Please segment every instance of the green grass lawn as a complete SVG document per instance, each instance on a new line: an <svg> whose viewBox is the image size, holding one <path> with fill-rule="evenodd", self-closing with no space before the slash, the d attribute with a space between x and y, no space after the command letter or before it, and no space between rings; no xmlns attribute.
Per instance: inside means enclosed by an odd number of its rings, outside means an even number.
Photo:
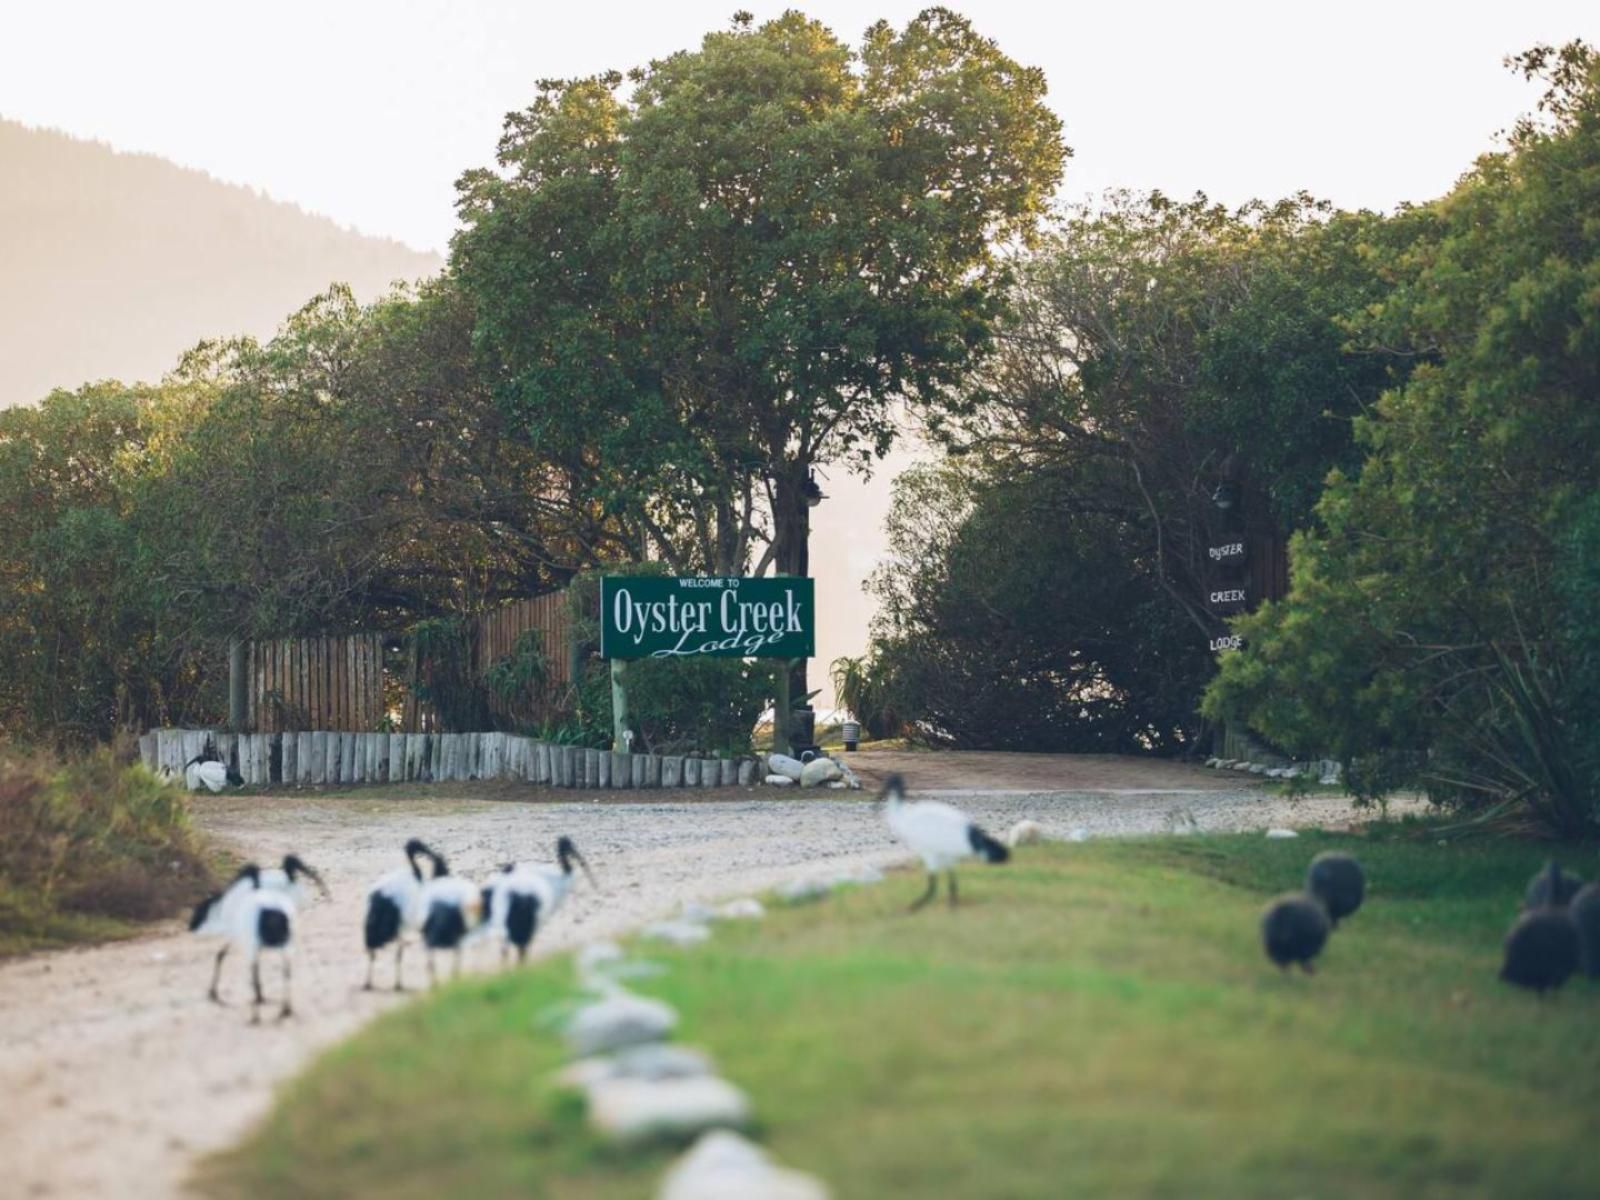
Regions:
<svg viewBox="0 0 1600 1200"><path fill-rule="evenodd" d="M903 912L922 884L911 874L718 930L711 943L691 950L647 952L670 969L636 987L676 1004L684 1017L681 1041L709 1048L726 1076L752 1093L763 1139L784 1163L819 1173L847 1198L1274 1197L1580 1197L1600 1194L1600 989L1581 979L1544 1005L1495 981L1500 940L1542 852L1537 846L1315 836L1279 842L1249 836L1170 839L1027 848L1008 866L965 871L963 908ZM286 1090L274 1115L246 1144L206 1165L203 1189L221 1197L651 1197L672 1149L625 1153L599 1146L583 1128L581 1101L548 1085L562 1055L546 1016L573 991L565 959L523 971L464 981L387 1016L327 1055ZM1369 867L1369 903L1334 939L1315 978L1280 976L1261 955L1255 921L1265 898L1297 883L1312 853L1328 846L1355 848ZM1593 875L1592 852L1570 862Z"/></svg>

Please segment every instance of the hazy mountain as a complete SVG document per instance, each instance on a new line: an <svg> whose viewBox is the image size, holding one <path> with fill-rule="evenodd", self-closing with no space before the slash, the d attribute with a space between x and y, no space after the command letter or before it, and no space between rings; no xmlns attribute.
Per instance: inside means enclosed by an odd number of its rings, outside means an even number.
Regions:
<svg viewBox="0 0 1600 1200"><path fill-rule="evenodd" d="M348 282L362 299L375 298L394 281L434 274L442 264L437 256L344 229L329 220L150 155L120 153L104 145L0 120L0 407L40 398L51 389L103 378L155 379L173 366L181 352L203 337L241 334L270 335L283 318L333 281Z"/></svg>

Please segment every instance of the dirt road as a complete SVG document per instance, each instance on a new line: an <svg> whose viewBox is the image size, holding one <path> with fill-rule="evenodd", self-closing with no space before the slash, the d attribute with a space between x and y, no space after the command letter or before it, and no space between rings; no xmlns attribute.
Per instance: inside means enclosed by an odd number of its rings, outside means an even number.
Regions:
<svg viewBox="0 0 1600 1200"><path fill-rule="evenodd" d="M196 803L200 825L245 856L269 863L292 849L325 874L334 897L301 913L293 1020L249 1027L244 972L235 964L223 979L232 1007L218 1008L203 999L214 947L172 925L130 942L30 958L0 966L0 1197L162 1197L176 1195L196 1157L235 1140L270 1106L273 1090L321 1049L407 997L359 991L365 965L359 937L364 890L373 877L402 864L400 845L414 835L445 851L458 873L481 876L507 858L547 858L559 833L573 836L600 876L601 895L580 884L539 945L544 952L624 930L678 909L684 901L750 893L795 876L901 859L873 806L862 799L772 798L773 793L711 793L690 802L596 802L529 803L477 798L463 785L439 785L426 794L206 798ZM1302 800L1299 807L1244 790L1191 789L992 796L973 794L964 806L997 834L1025 814L1060 832L1082 827L1092 835L1184 828L1223 829L1343 819L1343 802ZM494 955L486 949L474 969L490 969ZM419 954L409 982L423 983Z"/></svg>

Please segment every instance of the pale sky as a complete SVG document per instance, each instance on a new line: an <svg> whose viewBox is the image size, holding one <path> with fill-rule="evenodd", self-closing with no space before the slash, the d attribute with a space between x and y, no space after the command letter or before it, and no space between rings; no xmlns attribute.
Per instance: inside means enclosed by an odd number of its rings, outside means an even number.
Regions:
<svg viewBox="0 0 1600 1200"><path fill-rule="evenodd" d="M761 19L798 6L852 42L879 16L900 24L925 5L887 0L864 7L832 0L801 5L740 0L559 4L487 0L275 0L270 4L223 0L0 0L0 116L159 155L262 190L359 230L443 253L454 225L453 181L464 168L490 164L504 113L533 99L536 79L623 69L696 43L743 6ZM1502 68L1500 59L1539 41L1600 40L1600 4L1593 0L1474 2L1225 3L1221 2L1086 4L986 0L952 4L1019 61L1043 68L1073 151L1061 196L1075 200L1112 187L1207 193L1230 203L1306 190L1341 206L1382 208L1439 195L1538 94ZM821 610L818 665L864 644L864 611L855 588L880 551L886 475L865 486L835 473L818 516L813 552Z"/></svg>

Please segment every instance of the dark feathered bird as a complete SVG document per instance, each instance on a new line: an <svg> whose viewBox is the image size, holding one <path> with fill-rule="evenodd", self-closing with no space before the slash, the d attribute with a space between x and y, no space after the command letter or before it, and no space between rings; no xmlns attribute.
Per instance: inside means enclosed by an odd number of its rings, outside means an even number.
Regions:
<svg viewBox="0 0 1600 1200"><path fill-rule="evenodd" d="M1323 902L1332 926L1336 928L1340 920L1359 910L1364 897L1365 878L1363 868L1353 856L1342 852L1330 851L1316 855L1307 871L1306 892Z"/></svg>
<svg viewBox="0 0 1600 1200"><path fill-rule="evenodd" d="M1559 908L1567 906L1584 884L1583 878L1574 873L1560 869L1553 862L1531 878L1526 889L1523 907L1524 911L1550 906Z"/></svg>
<svg viewBox="0 0 1600 1200"><path fill-rule="evenodd" d="M1567 909L1550 904L1523 913L1511 927L1504 944L1504 962L1499 976L1503 981L1534 990L1541 996L1547 991L1561 987L1577 968L1579 960L1579 935ZM1561 887L1560 868L1552 859L1546 870L1546 896L1559 896Z"/></svg>
<svg viewBox="0 0 1600 1200"><path fill-rule="evenodd" d="M1298 963L1306 973L1312 973L1314 969L1312 961L1323 949L1331 928L1329 917L1321 902L1305 893L1288 893L1273 900L1262 913L1261 928L1264 951L1271 961L1286 972L1292 964Z"/></svg>
<svg viewBox="0 0 1600 1200"><path fill-rule="evenodd" d="M1600 883L1590 883L1581 889L1573 898L1568 907L1568 915L1578 933L1580 948L1580 968L1591 978L1600 978Z"/></svg>

